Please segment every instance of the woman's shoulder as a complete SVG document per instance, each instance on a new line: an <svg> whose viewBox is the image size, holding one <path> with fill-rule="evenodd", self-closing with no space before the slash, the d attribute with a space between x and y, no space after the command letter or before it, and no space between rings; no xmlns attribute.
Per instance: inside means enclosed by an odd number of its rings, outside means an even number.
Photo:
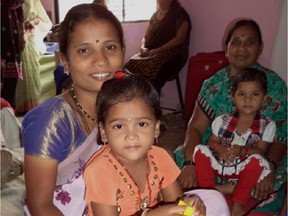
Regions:
<svg viewBox="0 0 288 216"><path fill-rule="evenodd" d="M59 96L56 96L49 99L48 99L39 105L28 112L24 117L23 122L23 126L24 126L30 122L39 122L40 124L44 122L48 122L52 119L55 119L56 117L63 118L68 115L73 115L73 111L71 107L68 103L63 97Z"/></svg>
<svg viewBox="0 0 288 216"><path fill-rule="evenodd" d="M227 73L229 69L229 65L225 67L224 67L219 70L213 75L209 78L206 79L206 81L205 79L203 83L205 83L205 85L212 83L216 83L223 82L223 81L227 76L228 73Z"/></svg>
<svg viewBox="0 0 288 216"><path fill-rule="evenodd" d="M265 67L264 67L258 63L257 63L252 66L259 70L264 72L265 73L269 83L269 81L276 82L278 83L276 84L282 84L286 85L285 81L274 71Z"/></svg>
<svg viewBox="0 0 288 216"><path fill-rule="evenodd" d="M45 101L31 110L26 114L24 119L30 116L36 115L40 114L45 113L45 115L48 115L52 113L51 111L55 112L56 111L62 110L68 106L70 107L70 106L66 100L62 97L60 96L56 96L51 98L50 98Z"/></svg>

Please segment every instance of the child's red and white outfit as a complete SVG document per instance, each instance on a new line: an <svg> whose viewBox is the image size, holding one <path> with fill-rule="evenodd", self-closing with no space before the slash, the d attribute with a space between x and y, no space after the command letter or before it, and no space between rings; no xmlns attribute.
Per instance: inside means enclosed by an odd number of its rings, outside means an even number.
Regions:
<svg viewBox="0 0 288 216"><path fill-rule="evenodd" d="M218 154L207 146L203 145L197 145L194 151L193 158L196 165L197 178L199 186L203 188L215 188L216 182L216 175L231 179L237 179L237 185L234 190L232 196L232 202L238 202L244 205L248 200L255 185L266 176L270 173L270 167L268 162L261 154L246 154L245 156L236 158L233 165L218 161ZM264 116L262 113L258 112L255 117L251 128L240 134L237 133L236 128L239 114L238 109L234 112L222 115L215 119L212 124L212 131L214 135L221 138L221 144L225 146L237 145L251 147L255 146L257 142L261 140L269 143L273 142L274 135L276 130L275 122Z"/></svg>

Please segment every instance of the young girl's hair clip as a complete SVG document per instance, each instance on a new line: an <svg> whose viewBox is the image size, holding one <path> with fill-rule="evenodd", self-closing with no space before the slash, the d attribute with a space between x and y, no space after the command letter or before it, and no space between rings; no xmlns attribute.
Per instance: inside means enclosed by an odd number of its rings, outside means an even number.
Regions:
<svg viewBox="0 0 288 216"><path fill-rule="evenodd" d="M124 71L117 71L114 76L114 78L119 79L120 79L130 74Z"/></svg>

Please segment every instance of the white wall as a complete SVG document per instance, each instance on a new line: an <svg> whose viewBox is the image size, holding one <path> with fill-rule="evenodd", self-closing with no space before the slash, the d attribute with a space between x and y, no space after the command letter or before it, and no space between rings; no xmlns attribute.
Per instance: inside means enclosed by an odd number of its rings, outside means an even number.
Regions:
<svg viewBox="0 0 288 216"><path fill-rule="evenodd" d="M278 73L281 77L283 79L287 82L287 0L282 0L281 11L281 13L279 17L279 21L278 30L273 50L272 55L271 61L270 68Z"/></svg>

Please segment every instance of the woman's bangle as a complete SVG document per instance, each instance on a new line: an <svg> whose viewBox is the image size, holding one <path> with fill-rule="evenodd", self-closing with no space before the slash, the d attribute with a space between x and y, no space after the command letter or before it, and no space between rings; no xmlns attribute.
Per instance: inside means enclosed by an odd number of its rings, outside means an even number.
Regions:
<svg viewBox="0 0 288 216"><path fill-rule="evenodd" d="M195 165L195 164L193 160L186 160L185 162L184 160L183 166L192 165L196 166Z"/></svg>
<svg viewBox="0 0 288 216"><path fill-rule="evenodd" d="M145 208L142 213L141 216L146 216L149 211L151 211L151 209L149 208Z"/></svg>

